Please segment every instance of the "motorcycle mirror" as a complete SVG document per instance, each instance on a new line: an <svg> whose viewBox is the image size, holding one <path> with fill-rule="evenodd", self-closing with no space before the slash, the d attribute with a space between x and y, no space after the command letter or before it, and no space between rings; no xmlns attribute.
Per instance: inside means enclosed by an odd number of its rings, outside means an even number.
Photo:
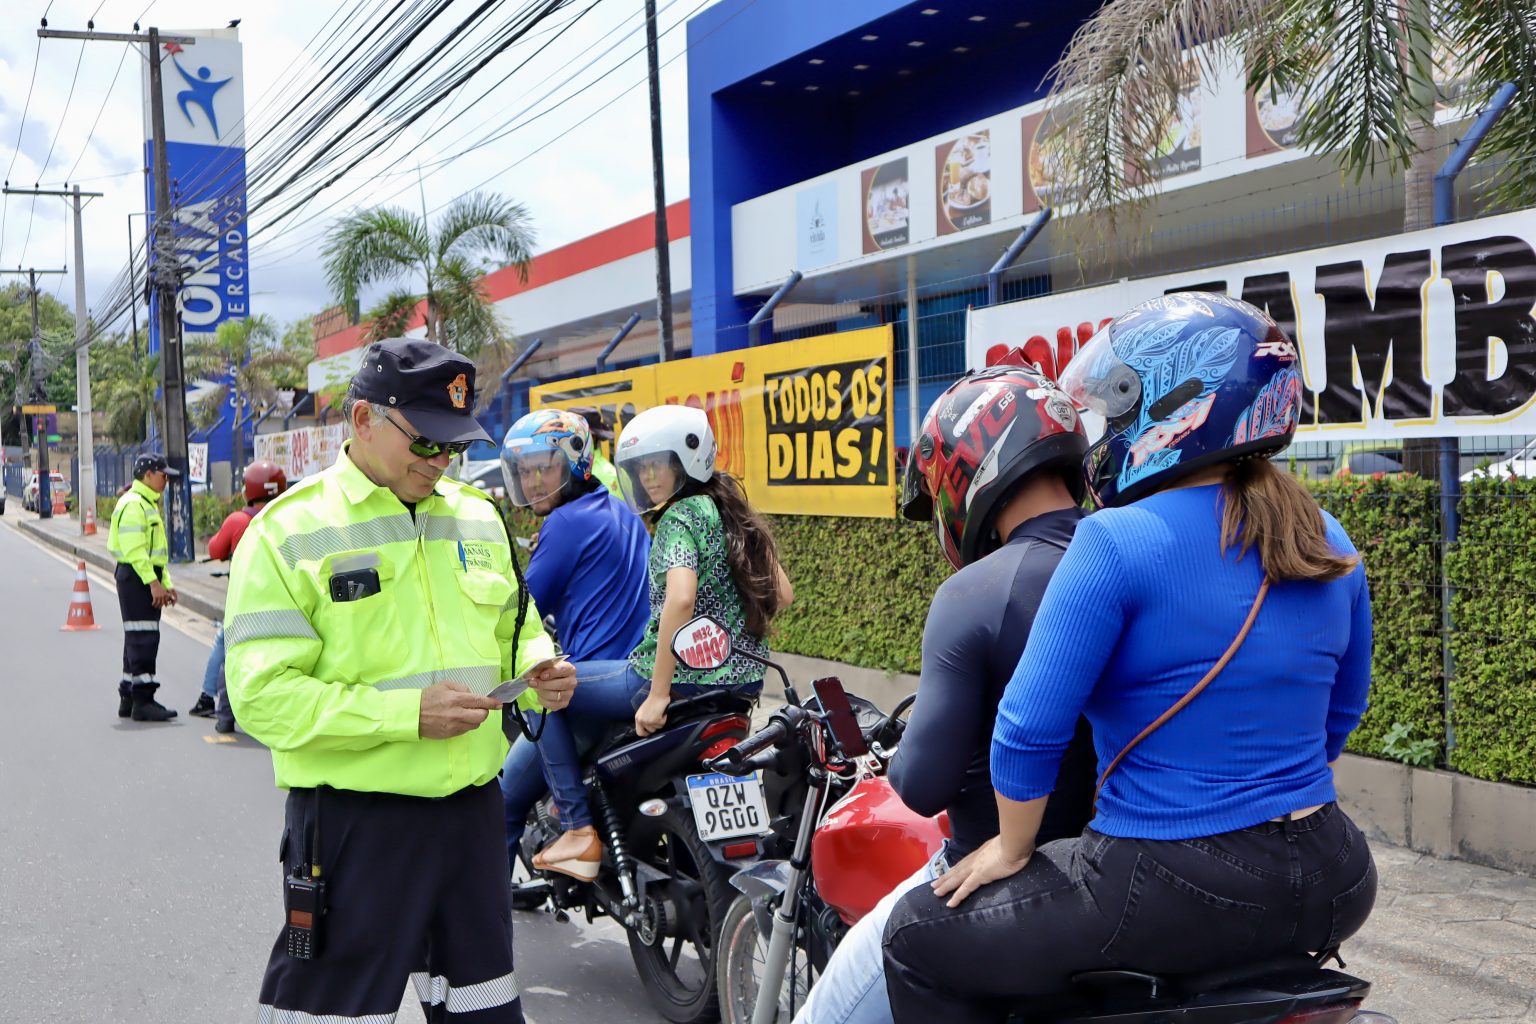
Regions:
<svg viewBox="0 0 1536 1024"><path fill-rule="evenodd" d="M691 620L678 629L672 640L672 652L679 661L691 669L710 670L723 666L732 656L732 646L730 634L719 622L708 616L700 616Z"/></svg>
<svg viewBox="0 0 1536 1024"><path fill-rule="evenodd" d="M868 753L869 748L841 682L835 677L827 677L813 681L812 688L826 716L828 726L847 757L858 757Z"/></svg>

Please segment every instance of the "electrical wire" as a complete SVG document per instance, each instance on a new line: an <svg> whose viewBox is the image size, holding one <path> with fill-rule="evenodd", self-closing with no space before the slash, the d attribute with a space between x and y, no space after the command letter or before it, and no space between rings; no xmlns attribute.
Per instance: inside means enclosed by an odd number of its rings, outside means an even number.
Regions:
<svg viewBox="0 0 1536 1024"><path fill-rule="evenodd" d="M129 51L129 46L125 45L121 53L119 63L114 73L111 83L94 119L85 141L80 150L74 163L65 178L66 185L73 180L75 171L88 150L96 129L113 93L127 55ZM101 0L103 5L107 0Z"/></svg>
<svg viewBox="0 0 1536 1024"><path fill-rule="evenodd" d="M87 43L82 40L65 105L44 162L38 176L39 180L45 176L71 105ZM29 208L27 232L24 241L21 262L25 262L27 249L29 245L35 216L36 201L38 197L33 194Z"/></svg>
<svg viewBox="0 0 1536 1024"><path fill-rule="evenodd" d="M21 151L22 136L25 128L40 62L42 38L39 37L35 54L33 70L18 132L17 139L11 162L6 173L5 180L7 187L16 161ZM0 259L3 259L4 239L8 215L8 194L0 202Z"/></svg>

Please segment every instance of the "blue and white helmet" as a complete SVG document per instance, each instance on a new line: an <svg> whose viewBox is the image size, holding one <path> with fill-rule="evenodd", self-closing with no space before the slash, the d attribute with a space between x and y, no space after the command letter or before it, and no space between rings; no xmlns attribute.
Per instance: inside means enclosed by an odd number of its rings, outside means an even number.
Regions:
<svg viewBox="0 0 1536 1024"><path fill-rule="evenodd" d="M528 506L555 493L569 496L573 482L584 483L592 477L593 447L589 426L583 417L565 410L541 410L523 416L508 430L501 449L502 471L508 494L515 505ZM563 456L565 470L558 487L528 493L523 486L519 468L523 460L538 456L547 465L551 454Z"/></svg>
<svg viewBox="0 0 1536 1024"><path fill-rule="evenodd" d="M1105 435L1089 449L1083 464L1088 487L1101 506L1122 506L1205 467L1246 457L1269 457L1291 443L1301 411L1302 378L1296 346L1272 320L1253 305L1223 295L1186 291L1143 302L1107 325L1074 357L1061 377L1060 386L1077 404L1107 419Z"/></svg>

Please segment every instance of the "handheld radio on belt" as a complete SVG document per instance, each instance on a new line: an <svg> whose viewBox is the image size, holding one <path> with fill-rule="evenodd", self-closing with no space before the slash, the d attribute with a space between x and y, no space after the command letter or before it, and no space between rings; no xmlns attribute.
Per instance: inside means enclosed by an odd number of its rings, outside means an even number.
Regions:
<svg viewBox="0 0 1536 1024"><path fill-rule="evenodd" d="M285 882L286 954L296 959L311 960L320 956L323 943L323 919L325 912L325 882L322 876L322 866L318 861L320 833L320 790L318 786L314 792L314 807L310 829L306 830L303 856Z"/></svg>

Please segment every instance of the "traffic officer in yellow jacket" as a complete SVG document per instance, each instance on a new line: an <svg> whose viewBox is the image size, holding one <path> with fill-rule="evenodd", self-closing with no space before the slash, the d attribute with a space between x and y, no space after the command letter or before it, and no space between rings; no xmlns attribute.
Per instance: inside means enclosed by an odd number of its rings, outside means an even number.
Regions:
<svg viewBox="0 0 1536 1024"><path fill-rule="evenodd" d="M562 709L575 685L574 670L558 654L521 585L500 510L482 492L442 475L452 457L486 436L473 418L476 368L459 354L426 340L393 339L370 344L342 407L353 434L334 466L293 486L252 522L234 556L225 622L228 694L245 731L271 748L277 785L289 791L282 845L286 923L272 951L260 993L261 1021L393 1021L408 977L429 1021L522 1022L520 991L513 969L510 897L497 773L507 752L501 696L529 684L516 701L528 710Z"/></svg>
<svg viewBox="0 0 1536 1024"><path fill-rule="evenodd" d="M177 596L169 575L167 537L158 504L171 475L177 475L160 453L138 455L133 467L133 482L114 507L107 546L117 561L114 575L124 631L123 676L119 684L119 717L156 722L174 719L178 713L161 705L154 697L159 684L155 677L160 635L161 608L176 604Z"/></svg>

